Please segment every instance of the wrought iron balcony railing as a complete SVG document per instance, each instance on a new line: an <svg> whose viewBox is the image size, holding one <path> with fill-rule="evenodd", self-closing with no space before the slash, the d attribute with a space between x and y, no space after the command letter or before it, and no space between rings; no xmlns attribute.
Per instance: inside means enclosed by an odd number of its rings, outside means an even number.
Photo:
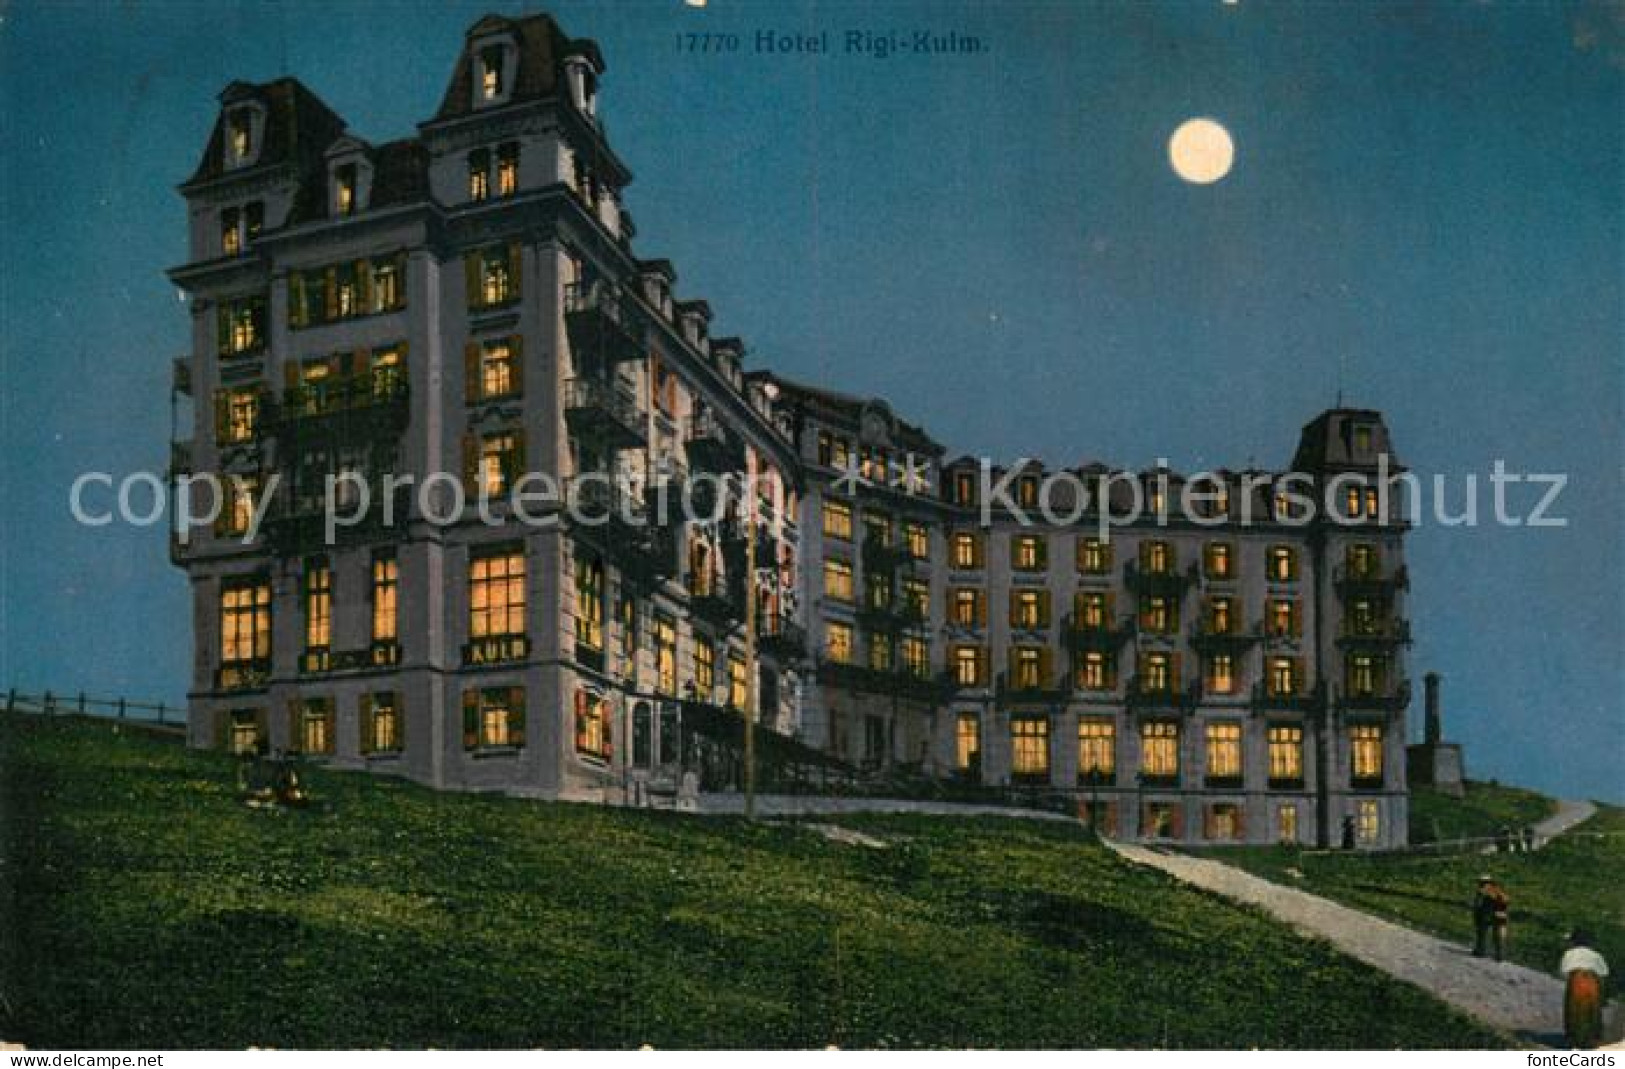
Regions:
<svg viewBox="0 0 1625 1069"><path fill-rule="evenodd" d="M564 412L570 432L580 438L591 439L613 449L641 448L647 440L646 419L631 388L606 377L578 377L566 381L564 393Z"/></svg>
<svg viewBox="0 0 1625 1069"><path fill-rule="evenodd" d="M566 325L573 351L608 365L641 360L647 355L646 324L642 311L618 287L603 281L567 285L564 290L564 308Z"/></svg>

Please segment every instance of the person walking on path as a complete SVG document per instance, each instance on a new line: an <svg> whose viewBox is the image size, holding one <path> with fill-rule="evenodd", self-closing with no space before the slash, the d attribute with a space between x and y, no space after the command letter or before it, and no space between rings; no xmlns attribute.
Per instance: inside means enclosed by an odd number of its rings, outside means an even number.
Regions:
<svg viewBox="0 0 1625 1069"><path fill-rule="evenodd" d="M1559 971L1565 977L1564 1020L1565 1033L1571 1048L1583 1050L1595 1049L1600 1043L1602 1028L1603 987L1608 974L1608 966L1601 954L1592 947L1589 933L1576 928L1568 937L1568 947L1561 960Z"/></svg>
<svg viewBox="0 0 1625 1069"><path fill-rule="evenodd" d="M1509 920L1509 899L1506 893L1489 874L1479 876L1472 906L1475 930L1474 957L1483 957L1492 946L1494 959L1499 962L1504 959L1505 945Z"/></svg>

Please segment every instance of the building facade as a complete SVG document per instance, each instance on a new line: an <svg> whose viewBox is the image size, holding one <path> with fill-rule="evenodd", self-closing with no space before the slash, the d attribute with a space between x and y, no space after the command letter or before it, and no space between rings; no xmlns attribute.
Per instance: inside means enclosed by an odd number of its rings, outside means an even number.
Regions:
<svg viewBox="0 0 1625 1069"><path fill-rule="evenodd" d="M1106 831L1192 841L1405 840L1404 520L1374 496L1379 459L1393 460L1378 413L1332 409L1306 427L1289 469L1223 475L1221 500L1186 509L1178 476L1104 469L989 471L959 460L886 406L743 368L743 343L713 334L707 302L680 298L670 263L636 258L622 192L630 179L598 119L599 49L535 16L481 19L469 30L439 109L411 138L370 145L295 79L229 86L200 165L188 182L189 262L170 273L191 301L192 353L176 363L176 391L191 399L190 437L173 446L174 477L223 479L219 516L175 532L171 553L191 581L196 635L189 736L194 745L291 752L442 786L632 803L674 792L689 772L706 785L739 785L739 726L749 709L777 754L821 754L850 774L1069 796ZM1349 505L1341 521L1287 514L1274 481L1285 475ZM1113 514L1142 498L1155 506L1130 523L1104 529L1088 488L1105 486Z"/></svg>

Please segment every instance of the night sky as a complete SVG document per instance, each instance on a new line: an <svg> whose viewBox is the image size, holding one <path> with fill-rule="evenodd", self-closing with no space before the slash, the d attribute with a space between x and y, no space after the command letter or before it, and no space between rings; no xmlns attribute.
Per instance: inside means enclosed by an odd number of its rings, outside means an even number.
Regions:
<svg viewBox="0 0 1625 1069"><path fill-rule="evenodd" d="M1411 538L1413 673L1443 672L1446 734L1466 744L1470 775L1625 802L1625 499L1621 478L1625 351L1624 8L1597 5L1276 3L903 5L728 3L697 10L672 2L553 5L568 33L598 39L609 66L600 101L612 143L637 176L628 194L640 255L674 260L681 294L710 300L717 334L742 334L753 357L792 377L885 397L956 452L1187 469L1286 465L1302 424L1336 400L1385 411L1402 461L1449 477L1448 510L1459 513L1472 472L1488 519L1490 467L1568 474L1560 529L1442 527L1429 515ZM169 435L168 365L187 347L188 311L162 273L184 256L184 208L173 187L194 169L226 83L296 74L373 143L408 135L438 105L465 30L485 9L464 4L31 4L0 7L0 387L0 684L182 701L190 646L187 584L167 560L163 527L81 529L67 514L68 485L83 470L163 472ZM1191 116L1217 118L1236 139L1235 170L1214 186L1185 184L1167 166L1166 139ZM842 52L847 31L919 32L977 37L980 54L876 57ZM755 35L828 32L832 55L757 54ZM739 34L738 53L679 51L683 30Z"/></svg>

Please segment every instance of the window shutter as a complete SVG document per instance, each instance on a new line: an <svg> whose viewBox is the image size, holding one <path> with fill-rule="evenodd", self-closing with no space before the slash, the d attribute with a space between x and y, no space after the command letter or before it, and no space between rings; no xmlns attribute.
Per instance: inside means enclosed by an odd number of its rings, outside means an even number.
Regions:
<svg viewBox="0 0 1625 1069"><path fill-rule="evenodd" d="M1047 538L1040 537L1036 543L1036 558L1038 570L1046 570L1048 566L1047 551Z"/></svg>
<svg viewBox="0 0 1625 1069"><path fill-rule="evenodd" d="M373 719L374 715L374 702L371 694L362 694L358 700L358 719L360 739L359 749L362 754L373 753L375 739Z"/></svg>
<svg viewBox="0 0 1625 1069"><path fill-rule="evenodd" d="M283 363L284 383L286 389L292 390L298 387L300 378L300 368L297 362L290 359Z"/></svg>
<svg viewBox="0 0 1625 1069"><path fill-rule="evenodd" d="M374 311L373 304L373 282L372 261L364 259L356 262L354 269L357 275L358 305L362 312L366 313Z"/></svg>
<svg viewBox="0 0 1625 1069"><path fill-rule="evenodd" d="M1013 589L1009 595L1009 624L1012 628L1016 628L1020 624L1019 599L1019 591Z"/></svg>
<svg viewBox="0 0 1625 1069"><path fill-rule="evenodd" d="M1210 804L1203 807L1203 839L1211 840L1214 836L1216 826L1215 813L1215 807Z"/></svg>
<svg viewBox="0 0 1625 1069"><path fill-rule="evenodd" d="M224 389L216 389L214 397L215 435L217 444L226 442L229 436L229 391Z"/></svg>
<svg viewBox="0 0 1625 1069"><path fill-rule="evenodd" d="M1051 600L1050 591L1046 589L1039 592L1039 627L1048 628L1051 622Z"/></svg>
<svg viewBox="0 0 1625 1069"><path fill-rule="evenodd" d="M510 287L508 297L512 300L518 300L522 293L522 252L520 243L515 241L509 243L507 249Z"/></svg>
<svg viewBox="0 0 1625 1069"><path fill-rule="evenodd" d="M351 354L345 353L332 353L325 360L329 379L341 378L347 374Z"/></svg>
<svg viewBox="0 0 1625 1069"><path fill-rule="evenodd" d="M465 403L473 403L482 399L481 354L479 343L472 340L465 343L464 361L465 379Z"/></svg>
<svg viewBox="0 0 1625 1069"><path fill-rule="evenodd" d="M467 306L471 309L479 309L483 307L483 297L480 282L480 254L478 250L472 250L464 254L465 289L467 300Z"/></svg>
<svg viewBox="0 0 1625 1069"><path fill-rule="evenodd" d="M462 475L465 495L471 497L478 493L478 480L479 443L473 434L464 434L461 440Z"/></svg>
<svg viewBox="0 0 1625 1069"><path fill-rule="evenodd" d="M299 328L307 325L306 306L306 286L303 272L295 271L288 275L288 319L290 327Z"/></svg>
<svg viewBox="0 0 1625 1069"><path fill-rule="evenodd" d="M1049 646L1040 648L1039 665L1040 678L1039 683L1040 687L1047 688L1050 684L1053 666L1053 651Z"/></svg>
<svg viewBox="0 0 1625 1069"><path fill-rule="evenodd" d="M1169 654L1169 672L1170 690L1177 691L1181 688L1181 666L1182 654L1179 650Z"/></svg>
<svg viewBox="0 0 1625 1069"><path fill-rule="evenodd" d="M615 722L613 706L606 698L600 706L600 712L602 719L601 727L602 747L602 755L606 761L613 761L614 753Z"/></svg>
<svg viewBox="0 0 1625 1069"><path fill-rule="evenodd" d="M523 345L523 335L515 334L509 338L511 358L511 392L516 397L522 395L523 391L524 366Z"/></svg>
<svg viewBox="0 0 1625 1069"><path fill-rule="evenodd" d="M516 747L523 747L525 743L526 712L525 705L525 692L523 687L511 687L508 691L509 731L510 743Z"/></svg>
<svg viewBox="0 0 1625 1069"><path fill-rule="evenodd" d="M396 750L404 751L406 743L406 711L404 703L404 693L398 690L391 693L393 704L395 721L394 740Z"/></svg>
<svg viewBox="0 0 1625 1069"><path fill-rule="evenodd" d="M263 746L268 747L269 740L268 717L268 711L263 707L255 709L254 713L256 730L256 747Z"/></svg>
<svg viewBox="0 0 1625 1069"><path fill-rule="evenodd" d="M1185 836L1184 823L1184 811L1183 806L1177 804L1172 807L1170 825L1172 838L1181 839Z"/></svg>
<svg viewBox="0 0 1625 1069"><path fill-rule="evenodd" d="M1246 835L1245 807L1237 804L1234 815L1234 830L1236 839L1245 841Z"/></svg>
<svg viewBox="0 0 1625 1069"><path fill-rule="evenodd" d="M987 597L985 591L977 591L975 595L976 623L981 628L986 628L988 623Z"/></svg>
<svg viewBox="0 0 1625 1069"><path fill-rule="evenodd" d="M337 291L336 268L330 267L323 272L323 314L325 319L330 321L337 317Z"/></svg>
<svg viewBox="0 0 1625 1069"><path fill-rule="evenodd" d="M217 313L217 350L219 354L226 354L230 352L230 339L231 335L230 322L230 310L227 302L221 302L216 305Z"/></svg>
<svg viewBox="0 0 1625 1069"><path fill-rule="evenodd" d="M1302 608L1302 602L1292 602L1290 630L1292 637L1296 639L1301 638L1303 631Z"/></svg>
<svg viewBox="0 0 1625 1069"><path fill-rule="evenodd" d="M477 689L468 689L463 692L462 699L463 743L464 749L473 750L479 745L479 693Z"/></svg>
<svg viewBox="0 0 1625 1069"><path fill-rule="evenodd" d="M1115 628L1117 619L1115 611L1115 592L1107 592L1104 596L1104 624L1108 629Z"/></svg>

